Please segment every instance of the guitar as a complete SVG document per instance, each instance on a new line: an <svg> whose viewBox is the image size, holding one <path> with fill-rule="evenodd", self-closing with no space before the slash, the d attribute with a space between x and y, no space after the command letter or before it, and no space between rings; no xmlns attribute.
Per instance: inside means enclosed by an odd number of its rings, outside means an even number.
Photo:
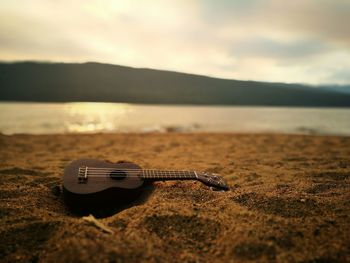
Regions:
<svg viewBox="0 0 350 263"><path fill-rule="evenodd" d="M98 205L110 202L114 202L125 203L137 197L145 184L155 181L178 180L197 180L208 186L212 187L218 190L229 190L227 183L218 175L203 172L184 170L165 170L143 169L136 164L127 162L112 163L107 161L103 161L92 159L81 159L71 162L65 169L63 179L63 192L66 203L80 207L85 206Z"/></svg>

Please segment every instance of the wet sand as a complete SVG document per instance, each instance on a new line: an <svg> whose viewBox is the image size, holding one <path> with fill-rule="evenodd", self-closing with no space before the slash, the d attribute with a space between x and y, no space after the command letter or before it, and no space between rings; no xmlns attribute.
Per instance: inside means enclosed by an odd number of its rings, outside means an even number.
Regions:
<svg viewBox="0 0 350 263"><path fill-rule="evenodd" d="M211 262L277 261L282 262L350 262L350 137L282 135L214 134L186 134L168 133L164 134L107 134L85 135L28 135L0 136L0 261L5 262ZM71 212L64 204L60 188L63 169L72 160L84 157L114 161L123 160L135 162L144 168L165 169L191 169L220 173L232 187L230 192L215 192L198 182L178 181L157 183L148 198L109 216L97 219L108 231Z"/></svg>

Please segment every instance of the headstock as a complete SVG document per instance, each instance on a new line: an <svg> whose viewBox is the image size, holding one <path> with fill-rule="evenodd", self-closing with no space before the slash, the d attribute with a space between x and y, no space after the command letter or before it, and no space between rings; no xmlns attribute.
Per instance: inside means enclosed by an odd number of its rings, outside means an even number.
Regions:
<svg viewBox="0 0 350 263"><path fill-rule="evenodd" d="M216 174L211 173L207 172L196 172L197 176L197 179L204 184L208 186L214 187L220 190L224 190L225 191L229 190L229 187L222 177Z"/></svg>

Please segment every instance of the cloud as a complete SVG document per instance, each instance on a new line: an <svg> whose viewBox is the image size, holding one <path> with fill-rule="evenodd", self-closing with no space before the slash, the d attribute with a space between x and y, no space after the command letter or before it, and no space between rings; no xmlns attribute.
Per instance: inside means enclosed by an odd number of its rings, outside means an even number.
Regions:
<svg viewBox="0 0 350 263"><path fill-rule="evenodd" d="M46 1L42 0L30 1L13 1L3 0L0 5L0 60L48 60L72 62L96 61L141 67L147 67L181 71L229 78L274 81L320 83L343 83L347 80L346 75L350 53L350 29L349 25L350 2L343 0L295 0L291 2L276 0L243 0L191 1L181 0L175 1L157 0L153 1L133 0L128 1L116 0L108 0Z"/></svg>
<svg viewBox="0 0 350 263"><path fill-rule="evenodd" d="M291 1L269 0L237 0L233 1L227 0L220 0L216 1L205 1L206 5L202 5L202 17L208 25L219 25L231 28L233 32L239 27L245 30L246 34L267 33L277 33L284 34L291 37L300 36L305 36L313 38L321 38L325 41L343 43L350 47L350 27L348 26L350 21L350 1L346 0L295 0Z"/></svg>
<svg viewBox="0 0 350 263"><path fill-rule="evenodd" d="M249 37L249 38L240 40L233 43L232 52L233 56L244 57L261 57L275 59L279 60L302 59L313 56L317 55L322 54L331 50L331 47L321 42L316 41L312 40L308 40L302 39L298 41L286 41L276 40L264 37Z"/></svg>

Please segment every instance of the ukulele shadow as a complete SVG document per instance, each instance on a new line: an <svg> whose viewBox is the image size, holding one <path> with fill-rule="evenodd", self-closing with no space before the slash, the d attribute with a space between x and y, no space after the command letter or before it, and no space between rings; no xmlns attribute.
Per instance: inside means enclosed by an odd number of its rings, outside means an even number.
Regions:
<svg viewBox="0 0 350 263"><path fill-rule="evenodd" d="M150 184L146 184L143 188L140 194L123 202L116 202L114 199L109 202L105 202L101 203L102 202L90 203L89 205L73 204L67 206L69 212L76 216L85 216L91 214L96 218L104 218L112 216L134 206L141 205L146 202L151 195L155 189L154 185Z"/></svg>

